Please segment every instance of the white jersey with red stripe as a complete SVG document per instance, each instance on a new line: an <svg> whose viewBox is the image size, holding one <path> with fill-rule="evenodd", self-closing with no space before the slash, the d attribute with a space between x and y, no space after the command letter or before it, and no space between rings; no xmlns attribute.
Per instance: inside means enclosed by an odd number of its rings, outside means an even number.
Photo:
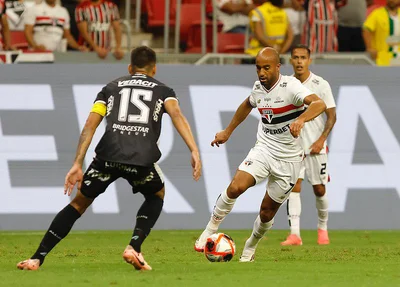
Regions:
<svg viewBox="0 0 400 287"><path fill-rule="evenodd" d="M331 88L328 82L321 77L314 74L311 71L309 77L302 84L322 99L325 103L328 109L336 107L334 98L332 92ZM313 120L306 122L301 132L300 138L301 138L305 153L309 155L311 145L320 137L324 129L325 125L325 118L323 114L321 114ZM320 153L323 154L327 153L326 140L324 146Z"/></svg>
<svg viewBox="0 0 400 287"><path fill-rule="evenodd" d="M264 145L266 153L276 159L291 162L298 162L302 161L304 154L303 149L299 138L295 138L291 135L289 125L304 112L304 98L313 93L303 85L295 77L280 75L278 80L272 88L268 90L258 81L255 82L253 89L249 98L250 104L260 112L261 117L258 128L257 139L258 144Z"/></svg>
<svg viewBox="0 0 400 287"><path fill-rule="evenodd" d="M68 13L66 9L60 5L50 6L44 1L39 4L37 4L27 9L25 16L25 24L34 26L34 33L33 37L36 44L45 46L46 50L55 51L60 49L60 45L64 34L64 29L70 29L70 18Z"/></svg>

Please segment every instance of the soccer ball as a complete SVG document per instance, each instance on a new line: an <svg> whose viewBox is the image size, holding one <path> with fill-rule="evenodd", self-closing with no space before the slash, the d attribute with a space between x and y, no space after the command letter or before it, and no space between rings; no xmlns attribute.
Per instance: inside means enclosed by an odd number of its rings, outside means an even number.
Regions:
<svg viewBox="0 0 400 287"><path fill-rule="evenodd" d="M207 259L212 262L226 262L230 261L233 257L235 253L235 244L232 238L226 234L222 233L217 233L219 234L214 234L207 238L206 245L205 243L204 253Z"/></svg>

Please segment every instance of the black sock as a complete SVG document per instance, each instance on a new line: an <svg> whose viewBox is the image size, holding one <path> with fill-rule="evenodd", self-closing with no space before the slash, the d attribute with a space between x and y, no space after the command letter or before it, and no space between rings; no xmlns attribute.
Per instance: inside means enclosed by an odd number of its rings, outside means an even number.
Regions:
<svg viewBox="0 0 400 287"><path fill-rule="evenodd" d="M40 265L42 265L46 255L68 234L75 222L81 215L73 206L68 205L58 213L53 220L49 228L45 234L37 250L31 259L40 259Z"/></svg>
<svg viewBox="0 0 400 287"><path fill-rule="evenodd" d="M163 204L163 200L157 196L154 195L145 197L144 202L138 211L136 219L136 223L132 238L129 244L138 252L141 252L141 246L143 242L149 234L152 228L155 224L162 210Z"/></svg>

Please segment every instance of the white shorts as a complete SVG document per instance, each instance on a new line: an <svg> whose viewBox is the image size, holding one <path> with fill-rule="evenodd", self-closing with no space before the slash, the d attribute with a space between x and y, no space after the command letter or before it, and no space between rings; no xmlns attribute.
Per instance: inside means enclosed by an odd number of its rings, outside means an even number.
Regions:
<svg viewBox="0 0 400 287"><path fill-rule="evenodd" d="M311 185L317 185L321 184L325 185L329 182L328 165L328 154L319 154L317 155L307 155L304 160L302 167L300 171L299 179L304 179L306 174L308 180Z"/></svg>
<svg viewBox="0 0 400 287"><path fill-rule="evenodd" d="M302 162L290 162L278 160L270 156L264 149L257 146L252 148L246 158L240 165L238 169L248 173L253 176L257 184L268 178L267 191L270 197L277 203L283 203L288 197L298 178L302 164Z"/></svg>

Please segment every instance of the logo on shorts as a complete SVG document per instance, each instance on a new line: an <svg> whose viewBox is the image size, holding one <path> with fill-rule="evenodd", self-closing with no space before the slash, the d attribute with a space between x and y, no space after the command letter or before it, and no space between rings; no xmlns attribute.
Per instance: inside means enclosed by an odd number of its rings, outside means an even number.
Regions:
<svg viewBox="0 0 400 287"><path fill-rule="evenodd" d="M85 185L89 186L91 183L91 181L90 180L86 180L85 182L84 180Z"/></svg>
<svg viewBox="0 0 400 287"><path fill-rule="evenodd" d="M247 166L249 166L254 163L253 162L252 160L247 160L243 163Z"/></svg>
<svg viewBox="0 0 400 287"><path fill-rule="evenodd" d="M262 116L267 119L268 122L271 123L274 116L273 110L271 109L262 109Z"/></svg>

